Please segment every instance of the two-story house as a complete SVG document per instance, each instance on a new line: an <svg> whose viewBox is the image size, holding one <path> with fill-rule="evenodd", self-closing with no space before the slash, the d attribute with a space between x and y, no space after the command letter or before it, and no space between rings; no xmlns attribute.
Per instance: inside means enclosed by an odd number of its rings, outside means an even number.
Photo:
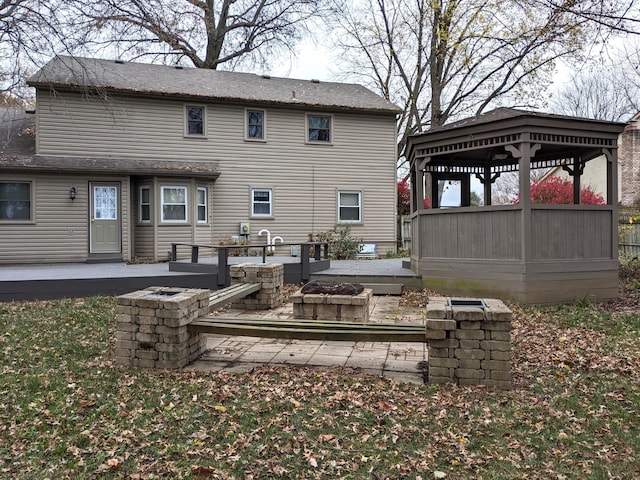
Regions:
<svg viewBox="0 0 640 480"><path fill-rule="evenodd" d="M166 261L172 242L216 244L240 233L240 224L247 226L250 242L265 243L257 233L265 228L288 243L308 241L309 234L331 229L336 224L351 224L353 234L377 245L381 253L396 247L396 106L360 85L286 79L252 74L61 56L51 60L27 82L36 89L35 148L0 153L0 263L69 262L100 260L128 260L139 257Z"/></svg>

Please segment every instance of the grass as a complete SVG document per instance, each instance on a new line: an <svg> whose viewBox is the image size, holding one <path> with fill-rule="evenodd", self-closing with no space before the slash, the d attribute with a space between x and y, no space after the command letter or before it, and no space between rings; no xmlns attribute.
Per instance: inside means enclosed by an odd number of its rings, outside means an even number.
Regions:
<svg viewBox="0 0 640 480"><path fill-rule="evenodd" d="M110 478L317 479L333 478L356 479L512 479L516 478L565 479L631 479L640 477L640 319L636 302L640 296L637 285L627 278L620 301L601 304L577 303L571 306L513 307L513 391L495 392L480 388L401 384L361 374L329 369L262 368L246 374L178 372L127 369L113 366L115 300L107 297L43 302L0 304L0 369L0 477L16 479Z"/></svg>

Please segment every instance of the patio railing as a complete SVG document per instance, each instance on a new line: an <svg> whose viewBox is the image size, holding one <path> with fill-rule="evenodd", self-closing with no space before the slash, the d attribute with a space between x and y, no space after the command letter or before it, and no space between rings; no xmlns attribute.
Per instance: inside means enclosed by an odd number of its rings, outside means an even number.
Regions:
<svg viewBox="0 0 640 480"><path fill-rule="evenodd" d="M227 285L227 270L229 254L231 250L236 249L243 250L247 252L251 249L257 249L261 250L262 258L262 263L266 263L267 251L276 247L275 245L268 245L264 244L256 245L213 245L182 243L172 243L171 254L171 261L178 261L178 247L188 247L191 251L191 263L198 263L201 248L202 249L208 249L217 250L218 258L218 285ZM310 257L317 261L329 258L329 244L326 242L305 242L301 243L278 243L277 247L284 246L300 246L300 261L303 281L307 281L310 276Z"/></svg>

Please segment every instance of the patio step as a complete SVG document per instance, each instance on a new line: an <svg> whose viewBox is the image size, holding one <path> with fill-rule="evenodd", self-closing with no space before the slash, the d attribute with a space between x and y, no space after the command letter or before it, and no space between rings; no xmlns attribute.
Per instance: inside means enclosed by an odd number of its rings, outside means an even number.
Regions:
<svg viewBox="0 0 640 480"><path fill-rule="evenodd" d="M402 293L403 285L395 283L361 283L365 288L372 289L373 295L401 295Z"/></svg>

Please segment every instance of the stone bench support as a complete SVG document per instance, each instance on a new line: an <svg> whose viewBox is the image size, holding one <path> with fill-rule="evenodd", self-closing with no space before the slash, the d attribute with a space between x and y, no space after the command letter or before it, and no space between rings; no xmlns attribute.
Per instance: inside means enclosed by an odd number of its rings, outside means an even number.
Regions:
<svg viewBox="0 0 640 480"><path fill-rule="evenodd" d="M230 269L231 285L242 283L259 283L261 287L257 292L249 295L236 301L232 304L233 308L249 310L266 310L276 308L283 304L284 264L256 264L246 263L244 264L232 265Z"/></svg>
<svg viewBox="0 0 640 480"><path fill-rule="evenodd" d="M460 385L481 385L506 390L511 389L512 378L511 371L511 346L510 337L512 313L499 299L482 299L487 308L471 306L451 306L447 297L430 297L426 309L426 336L428 340L429 383L442 383L451 382Z"/></svg>
<svg viewBox="0 0 640 480"><path fill-rule="evenodd" d="M172 287L151 287L117 297L117 321L115 363L131 367L179 369L191 363L204 353L206 346L206 336L189 332L188 327L190 322L209 313L209 289L191 289Z"/></svg>

